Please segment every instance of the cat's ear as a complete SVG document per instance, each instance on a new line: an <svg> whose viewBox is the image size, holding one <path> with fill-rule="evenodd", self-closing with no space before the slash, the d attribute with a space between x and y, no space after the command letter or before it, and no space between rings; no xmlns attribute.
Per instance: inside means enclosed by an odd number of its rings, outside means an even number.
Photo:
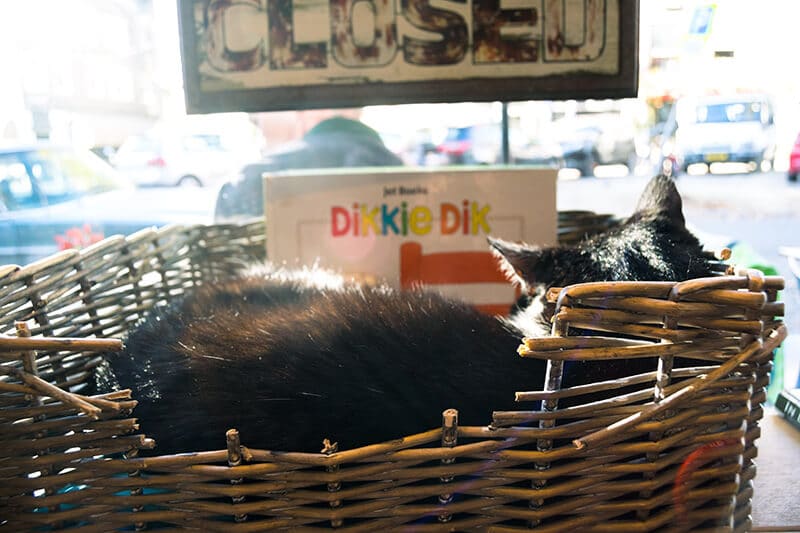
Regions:
<svg viewBox="0 0 800 533"><path fill-rule="evenodd" d="M551 282L554 268L552 249L514 243L494 238L488 237L490 248L499 261L500 266L510 281L517 283L525 287L532 287L538 284Z"/></svg>
<svg viewBox="0 0 800 533"><path fill-rule="evenodd" d="M650 180L640 198L635 212L632 218L641 218L657 216L664 216L669 218L676 224L685 225L685 219L682 210L682 199L672 178L664 175L658 175Z"/></svg>

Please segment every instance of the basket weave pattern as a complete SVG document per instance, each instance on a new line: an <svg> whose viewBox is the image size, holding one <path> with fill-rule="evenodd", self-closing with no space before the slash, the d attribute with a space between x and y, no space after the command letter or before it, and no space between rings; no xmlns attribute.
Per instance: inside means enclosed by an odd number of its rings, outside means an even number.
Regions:
<svg viewBox="0 0 800 533"><path fill-rule="evenodd" d="M519 355L549 360L545 391L519 391L520 411L487 413L488 427L459 427L457 411L444 411L442 427L393 441L340 452L328 441L319 454L266 451L236 431L220 427L220 450L173 456L142 457L138 452L154 443L136 431L135 404L128 390L93 398L81 396L79 388L100 360L96 352L116 348L119 338L154 305L167 301L194 285L223 277L265 254L262 223L239 226L170 227L107 239L82 251L68 251L25 267L0 267L0 450L0 520L15 531L69 528L90 532L121 528L193 527L208 531L314 530L333 527L349 531L407 530L420 531L550 531L748 530L756 445L773 351L786 335L776 297L784 280L751 271L679 283L633 282L581 284L549 292L555 315L552 336L523 341ZM616 380L563 389L560 377L566 360L620 360L645 357L654 361L652 371ZM564 243L611 224L610 218L584 213L560 213L560 238ZM674 365L675 357L691 357L693 365Z"/></svg>

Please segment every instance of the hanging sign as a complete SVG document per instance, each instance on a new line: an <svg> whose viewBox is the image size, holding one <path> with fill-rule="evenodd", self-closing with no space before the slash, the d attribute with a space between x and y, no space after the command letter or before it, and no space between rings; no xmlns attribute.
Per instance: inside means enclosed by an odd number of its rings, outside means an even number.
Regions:
<svg viewBox="0 0 800 533"><path fill-rule="evenodd" d="M637 85L638 0L180 0L180 19L187 109L191 112L249 111L341 107L414 102L498 101L635 96Z"/></svg>

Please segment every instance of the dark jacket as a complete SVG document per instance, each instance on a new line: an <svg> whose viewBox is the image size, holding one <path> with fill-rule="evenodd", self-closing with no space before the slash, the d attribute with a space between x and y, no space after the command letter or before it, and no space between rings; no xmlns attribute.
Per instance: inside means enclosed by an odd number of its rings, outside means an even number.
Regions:
<svg viewBox="0 0 800 533"><path fill-rule="evenodd" d="M264 213L263 185L263 173L268 172L295 169L312 169L357 167L399 166L403 164L401 159L387 148L377 132L360 122L342 117L334 117L320 122L305 135L301 141L288 144L282 149L269 155L260 162L245 166L237 180L224 185L218 195L215 210L215 221L223 221L236 218L259 216Z"/></svg>

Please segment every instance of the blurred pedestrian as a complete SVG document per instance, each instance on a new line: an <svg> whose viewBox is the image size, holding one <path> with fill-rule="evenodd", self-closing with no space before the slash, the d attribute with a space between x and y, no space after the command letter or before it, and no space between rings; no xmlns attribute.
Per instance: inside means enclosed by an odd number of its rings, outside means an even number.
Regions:
<svg viewBox="0 0 800 533"><path fill-rule="evenodd" d="M301 140L288 143L259 162L245 166L236 180L225 184L218 194L215 210L215 220L219 222L264 215L263 185L263 173L295 169L313 169L359 167L402 166L402 160L387 148L377 132L359 121L340 116L336 116L322 121L307 132Z"/></svg>

